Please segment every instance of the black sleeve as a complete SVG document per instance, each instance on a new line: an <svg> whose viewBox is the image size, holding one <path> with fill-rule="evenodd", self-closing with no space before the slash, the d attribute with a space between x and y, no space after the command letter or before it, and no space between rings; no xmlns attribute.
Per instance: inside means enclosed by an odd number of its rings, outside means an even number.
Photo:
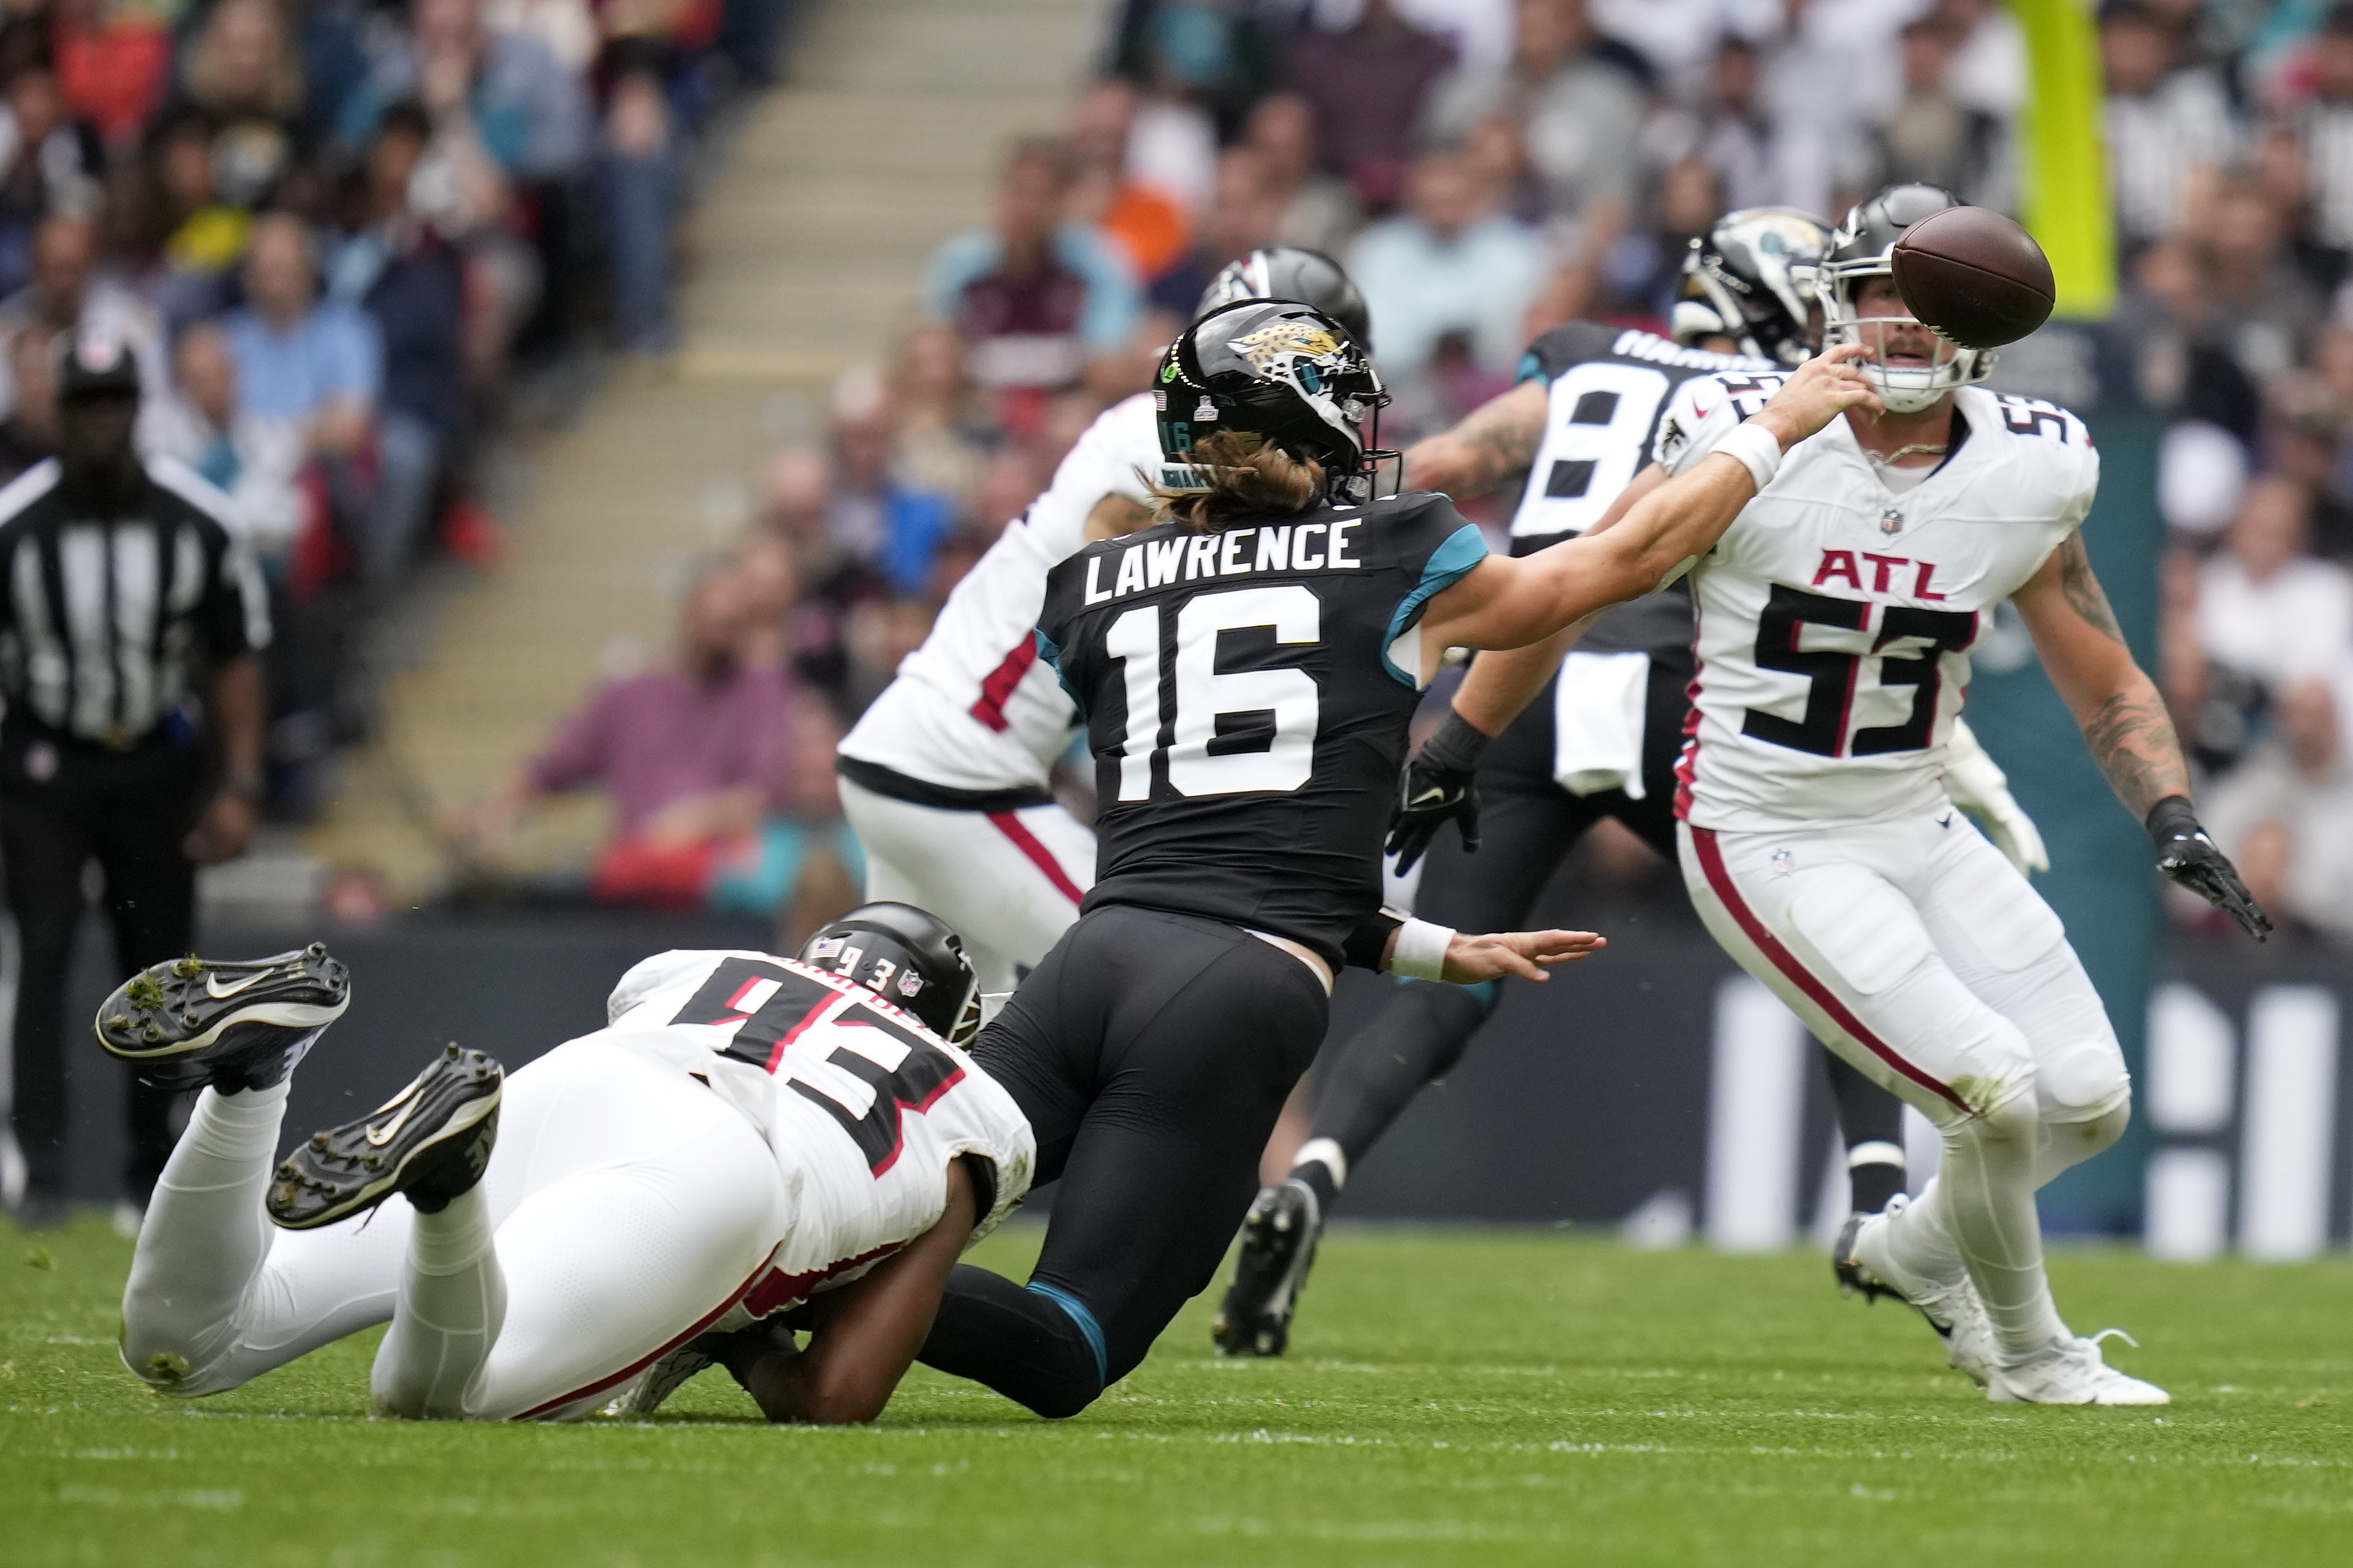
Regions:
<svg viewBox="0 0 2353 1568"><path fill-rule="evenodd" d="M1591 322L1571 322L1549 330L1532 342L1518 366L1515 381L1540 379L1549 383L1575 366L1607 355L1617 337L1616 330Z"/></svg>

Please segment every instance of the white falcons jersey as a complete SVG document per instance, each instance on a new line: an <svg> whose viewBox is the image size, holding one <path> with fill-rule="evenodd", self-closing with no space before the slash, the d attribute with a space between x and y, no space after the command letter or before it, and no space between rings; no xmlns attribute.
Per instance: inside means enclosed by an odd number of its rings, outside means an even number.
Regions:
<svg viewBox="0 0 2353 1568"><path fill-rule="evenodd" d="M2054 404L1967 387L1956 392L1957 450L1914 489L1892 492L1841 418L1788 451L1777 475L1693 570L1698 662L1690 737L1680 766L1679 814L1700 827L1741 832L1881 821L1939 806L1946 745L1971 673L1968 655L1999 603L2018 590L2084 519L2095 493L2099 462L2084 423ZM1660 429L1657 458L1671 474L1687 471L1772 394L1785 375L1734 373L1685 382Z"/></svg>
<svg viewBox="0 0 2353 1568"><path fill-rule="evenodd" d="M1103 411L1060 463L1049 487L986 553L953 591L925 641L902 661L892 682L839 746L840 754L938 787L984 792L1044 788L1051 764L1068 747L1078 726L1075 710L1050 668L1039 663L1034 634L1049 570L1083 546L1087 516L1104 495L1114 493L1149 505L1148 481L1162 461L1152 399L1139 393Z"/></svg>
<svg viewBox="0 0 2353 1568"><path fill-rule="evenodd" d="M994 1171L974 1240L991 1229L1028 1193L1037 1158L1031 1128L1008 1094L965 1054L947 1044L913 1016L834 975L791 959L760 952L672 950L642 960L624 976L609 999L607 1040L695 1075L746 1116L768 1140L793 1199L784 1237L744 1299L750 1317L761 1317L854 1277L932 1227L945 1212L947 1165L963 1154L977 1155Z"/></svg>

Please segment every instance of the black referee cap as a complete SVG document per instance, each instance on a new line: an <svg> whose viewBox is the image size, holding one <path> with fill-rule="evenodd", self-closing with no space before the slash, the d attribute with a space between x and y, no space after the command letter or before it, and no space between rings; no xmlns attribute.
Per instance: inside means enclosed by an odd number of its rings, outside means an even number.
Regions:
<svg viewBox="0 0 2353 1568"><path fill-rule="evenodd" d="M57 395L61 401L79 397L113 394L138 397L142 388L136 355L129 344L111 335L90 332L77 332L61 338L57 352Z"/></svg>

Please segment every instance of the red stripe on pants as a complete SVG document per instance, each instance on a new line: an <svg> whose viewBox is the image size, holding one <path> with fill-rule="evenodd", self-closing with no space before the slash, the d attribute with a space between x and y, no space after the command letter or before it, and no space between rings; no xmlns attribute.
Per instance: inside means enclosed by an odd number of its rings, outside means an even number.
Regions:
<svg viewBox="0 0 2353 1568"><path fill-rule="evenodd" d="M1053 854L1027 828L1014 812L992 812L987 814L988 820L1030 860L1058 890L1075 905L1082 901L1085 894L1071 879Z"/></svg>
<svg viewBox="0 0 2353 1568"><path fill-rule="evenodd" d="M1865 1026L1830 989L1810 973L1751 910L1741 896L1727 870L1715 832L1687 824L1703 872L1713 890L1747 938L1785 977L1828 1014L1831 1021L1901 1075L1943 1097L1966 1114L1975 1114L1972 1107L1952 1089L1918 1068Z"/></svg>

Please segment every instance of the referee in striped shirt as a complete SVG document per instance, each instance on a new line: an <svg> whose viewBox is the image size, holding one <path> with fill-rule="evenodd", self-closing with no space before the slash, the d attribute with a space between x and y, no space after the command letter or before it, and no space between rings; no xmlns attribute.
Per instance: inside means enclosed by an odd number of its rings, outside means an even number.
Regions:
<svg viewBox="0 0 2353 1568"><path fill-rule="evenodd" d="M142 463L132 446L141 379L130 347L88 333L59 340L58 453L0 491L0 867L20 943L13 1044L13 1128L28 1173L18 1218L26 1224L57 1224L65 1211L68 1052L88 1044L64 1028L65 980L91 859L100 866L120 974L192 950L195 865L239 854L250 834L259 797L265 705L259 655L269 636L265 592L250 556L231 534L227 499L184 465L167 458ZM123 1198L142 1207L172 1147L170 1095L130 1083L131 1150Z"/></svg>

